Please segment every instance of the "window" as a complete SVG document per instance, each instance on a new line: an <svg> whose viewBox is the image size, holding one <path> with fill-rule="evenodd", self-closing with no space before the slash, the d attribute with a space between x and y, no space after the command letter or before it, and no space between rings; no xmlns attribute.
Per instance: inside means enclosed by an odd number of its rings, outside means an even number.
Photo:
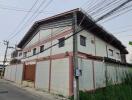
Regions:
<svg viewBox="0 0 132 100"><path fill-rule="evenodd" d="M23 55L23 57L27 57L27 52L24 52Z"/></svg>
<svg viewBox="0 0 132 100"><path fill-rule="evenodd" d="M111 49L109 49L109 56L113 56L113 50Z"/></svg>
<svg viewBox="0 0 132 100"><path fill-rule="evenodd" d="M20 51L19 56L22 56L22 53Z"/></svg>
<svg viewBox="0 0 132 100"><path fill-rule="evenodd" d="M62 47L64 47L65 43L65 38L64 37L59 39L58 38L59 44L59 48Z"/></svg>
<svg viewBox="0 0 132 100"><path fill-rule="evenodd" d="M36 55L36 48L34 48L33 51L33 55Z"/></svg>
<svg viewBox="0 0 132 100"><path fill-rule="evenodd" d="M117 53L116 54L117 59L120 59L120 55L121 54Z"/></svg>
<svg viewBox="0 0 132 100"><path fill-rule="evenodd" d="M44 50L44 45L40 46L40 52L43 52Z"/></svg>
<svg viewBox="0 0 132 100"><path fill-rule="evenodd" d="M80 45L85 46L86 46L86 37L85 37L81 35L80 36Z"/></svg>

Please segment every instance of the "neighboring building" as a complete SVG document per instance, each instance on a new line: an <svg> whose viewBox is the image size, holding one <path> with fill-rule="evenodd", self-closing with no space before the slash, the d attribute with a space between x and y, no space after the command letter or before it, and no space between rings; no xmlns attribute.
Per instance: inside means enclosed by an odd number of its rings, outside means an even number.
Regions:
<svg viewBox="0 0 132 100"><path fill-rule="evenodd" d="M77 36L78 42L77 40L78 48L78 56L79 68L81 69L82 75L80 79L80 90L92 90L104 86L104 80L105 80L103 76L105 72L101 69L106 70L101 66L105 66L104 61L110 62L116 64L118 62L123 66L124 64L128 65L126 62L126 55L128 52L123 44L115 37L111 34L106 31L92 20L87 14L79 9L75 9L70 11L59 14L42 20L35 22L33 25L17 46L22 50L17 52L17 57L14 58L21 60L22 64L21 66L24 65L24 69L20 71L22 76L22 80L30 81L34 83L35 88L41 89L55 93L60 93L67 96L71 96L73 93L73 38L71 35L73 35L74 31L77 31L81 29L85 29L78 33ZM74 30L74 22L78 21L77 22L78 26L77 30ZM100 77L102 74L101 80L95 76ZM15 68L19 68L18 64ZM77 20L73 18L76 16ZM97 79L97 84L95 83ZM112 68L115 66L114 64ZM71 36L70 38L67 37Z"/></svg>
<svg viewBox="0 0 132 100"><path fill-rule="evenodd" d="M17 64L21 63L21 58L22 52L21 54L22 50L14 50L11 54L11 59L10 64Z"/></svg>
<svg viewBox="0 0 132 100"><path fill-rule="evenodd" d="M0 71L2 71L3 67L2 63L0 66Z"/></svg>

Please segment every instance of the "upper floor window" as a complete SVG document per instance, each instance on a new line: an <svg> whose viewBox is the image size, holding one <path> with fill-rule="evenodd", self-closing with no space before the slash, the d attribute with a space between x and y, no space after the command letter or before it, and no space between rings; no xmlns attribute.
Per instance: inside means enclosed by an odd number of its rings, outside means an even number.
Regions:
<svg viewBox="0 0 132 100"><path fill-rule="evenodd" d="M24 52L23 55L23 57L27 57L27 52Z"/></svg>
<svg viewBox="0 0 132 100"><path fill-rule="evenodd" d="M44 50L44 45L40 46L40 52L43 52Z"/></svg>
<svg viewBox="0 0 132 100"><path fill-rule="evenodd" d="M33 55L37 54L36 53L36 48L34 48L33 51Z"/></svg>
<svg viewBox="0 0 132 100"><path fill-rule="evenodd" d="M111 49L109 49L109 56L113 56L113 50Z"/></svg>
<svg viewBox="0 0 132 100"><path fill-rule="evenodd" d="M20 51L19 56L22 56L22 52L21 53Z"/></svg>
<svg viewBox="0 0 132 100"><path fill-rule="evenodd" d="M81 35L80 36L80 45L85 46L86 46L86 37L85 37Z"/></svg>
<svg viewBox="0 0 132 100"><path fill-rule="evenodd" d="M64 47L65 43L65 38L64 37L59 39L58 38L59 44L59 48L62 47Z"/></svg>
<svg viewBox="0 0 132 100"><path fill-rule="evenodd" d="M117 59L120 59L120 55L121 54L117 53L116 54Z"/></svg>

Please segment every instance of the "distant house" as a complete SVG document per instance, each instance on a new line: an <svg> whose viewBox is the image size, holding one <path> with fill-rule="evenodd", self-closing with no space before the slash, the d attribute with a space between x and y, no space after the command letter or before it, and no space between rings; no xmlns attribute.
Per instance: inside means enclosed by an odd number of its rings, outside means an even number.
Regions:
<svg viewBox="0 0 132 100"><path fill-rule="evenodd" d="M1 63L0 68L1 71L3 67L3 66Z"/></svg>
<svg viewBox="0 0 132 100"><path fill-rule="evenodd" d="M4 68L3 64L0 64L0 77L3 76L3 72L2 74L3 70L3 66Z"/></svg>
<svg viewBox="0 0 132 100"><path fill-rule="evenodd" d="M115 37L93 21L87 14L79 9L75 9L70 11L66 12L35 22L27 33L20 42L17 47L22 50L17 52L17 56L14 58L21 60L21 64L12 65L7 67L5 75L5 79L16 81L22 83L25 81L32 82L35 88L51 92L52 93L63 94L61 95L69 96L73 95L73 78L74 74L73 61L73 36L74 32L79 30L84 29L77 34L78 54L78 60L79 68L83 74L80 77L80 90L87 91L93 90L102 87L106 86L105 80L105 76L106 70L108 73L108 77L112 78L114 83L121 80L115 78L121 76L124 70L126 71L130 65L126 63L126 55L128 52L123 44ZM76 30L74 28L74 22L77 21L78 29ZM11 73L11 77L9 77L9 73ZM76 19L74 19L75 17L76 15ZM14 69L11 71L9 70Z"/></svg>

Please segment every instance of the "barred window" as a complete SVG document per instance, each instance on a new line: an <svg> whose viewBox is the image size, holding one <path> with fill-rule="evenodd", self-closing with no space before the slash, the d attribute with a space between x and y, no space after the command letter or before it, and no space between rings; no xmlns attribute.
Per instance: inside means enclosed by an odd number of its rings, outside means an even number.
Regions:
<svg viewBox="0 0 132 100"><path fill-rule="evenodd" d="M109 56L113 56L113 50L111 49L109 49Z"/></svg>
<svg viewBox="0 0 132 100"><path fill-rule="evenodd" d="M27 52L24 52L23 55L23 57L27 57Z"/></svg>
<svg viewBox="0 0 132 100"><path fill-rule="evenodd" d="M62 47L64 47L65 43L65 38L64 37L59 39L58 38L59 44L59 48Z"/></svg>
<svg viewBox="0 0 132 100"><path fill-rule="evenodd" d="M33 51L33 55L36 55L36 48L34 48Z"/></svg>
<svg viewBox="0 0 132 100"><path fill-rule="evenodd" d="M44 50L44 45L40 46L40 52L43 52Z"/></svg>
<svg viewBox="0 0 132 100"><path fill-rule="evenodd" d="M80 45L85 46L86 46L86 37L85 37L81 35L80 36Z"/></svg>

